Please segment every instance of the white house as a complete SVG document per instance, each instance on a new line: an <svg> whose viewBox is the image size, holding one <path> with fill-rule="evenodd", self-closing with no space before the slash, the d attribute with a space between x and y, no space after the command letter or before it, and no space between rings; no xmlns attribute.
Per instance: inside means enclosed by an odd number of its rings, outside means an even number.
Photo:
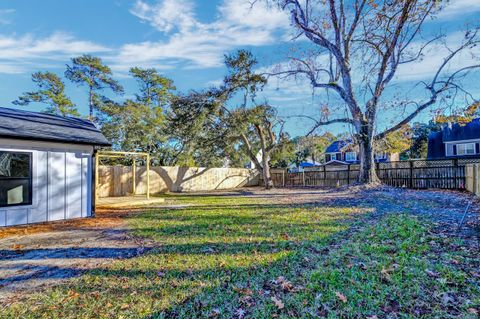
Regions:
<svg viewBox="0 0 480 319"><path fill-rule="evenodd" d="M92 216L92 186L93 164L92 160L96 146L106 146L110 144L92 122L83 119L50 115L46 114L6 108L0 108L0 226L8 226L58 220Z"/></svg>

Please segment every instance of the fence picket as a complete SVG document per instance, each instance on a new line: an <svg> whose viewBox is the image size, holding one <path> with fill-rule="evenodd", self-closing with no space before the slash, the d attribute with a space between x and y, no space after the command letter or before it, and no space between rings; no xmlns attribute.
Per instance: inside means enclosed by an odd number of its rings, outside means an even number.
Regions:
<svg viewBox="0 0 480 319"><path fill-rule="evenodd" d="M377 168L377 174L380 180L385 184L390 186L419 189L433 188L446 189L465 189L466 185L466 180L465 165L473 162L480 163L480 159L472 159L460 161L456 159L454 160L416 160L392 162L378 163ZM313 168L303 172L282 172L272 173L272 177L275 187L331 187L348 185L357 181L359 174L359 165L346 165L345 167L337 166L324 166Z"/></svg>

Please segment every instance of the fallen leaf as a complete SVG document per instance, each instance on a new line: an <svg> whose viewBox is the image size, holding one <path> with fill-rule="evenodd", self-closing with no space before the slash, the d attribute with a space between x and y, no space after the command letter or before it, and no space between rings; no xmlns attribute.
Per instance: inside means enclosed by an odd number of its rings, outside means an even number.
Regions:
<svg viewBox="0 0 480 319"><path fill-rule="evenodd" d="M347 297L339 292L336 292L335 295L344 303L346 303L348 299L347 298Z"/></svg>
<svg viewBox="0 0 480 319"><path fill-rule="evenodd" d="M425 270L425 271L427 274L428 275L431 277L438 277L439 275L439 273L432 271L428 269Z"/></svg>
<svg viewBox="0 0 480 319"><path fill-rule="evenodd" d="M284 303L278 298L274 296L275 297L271 297L271 299L274 303L276 307L280 310L284 308Z"/></svg>
<svg viewBox="0 0 480 319"><path fill-rule="evenodd" d="M468 308L467 311L468 313L475 314L475 315L479 314L479 311L477 309L473 308Z"/></svg>
<svg viewBox="0 0 480 319"><path fill-rule="evenodd" d="M126 304L122 304L120 308L122 310L128 309L130 306L131 305L124 303Z"/></svg>
<svg viewBox="0 0 480 319"><path fill-rule="evenodd" d="M14 244L12 247L13 250L19 250L23 249L24 246L19 244Z"/></svg>
<svg viewBox="0 0 480 319"><path fill-rule="evenodd" d="M251 289L247 288L242 288L234 287L233 290L241 294L246 295L252 295L253 293L253 291Z"/></svg>
<svg viewBox="0 0 480 319"><path fill-rule="evenodd" d="M282 283L281 286L283 290L290 292L294 291L295 289L292 283L288 281L286 281Z"/></svg>

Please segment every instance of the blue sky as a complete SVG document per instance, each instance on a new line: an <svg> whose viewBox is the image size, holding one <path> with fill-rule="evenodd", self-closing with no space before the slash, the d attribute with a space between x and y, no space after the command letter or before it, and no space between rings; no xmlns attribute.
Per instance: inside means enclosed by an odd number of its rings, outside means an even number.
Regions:
<svg viewBox="0 0 480 319"><path fill-rule="evenodd" d="M263 6L257 6L251 11L247 0L79 0L75 1L55 0L1 0L0 8L0 106L15 107L11 104L22 92L35 89L30 78L32 72L49 70L61 76L70 58L85 53L100 56L113 70L115 75L126 88L126 94L123 98L131 96L135 91L135 82L128 77L128 69L133 66L154 67L173 79L178 90L202 89L218 82L226 72L222 64L223 55L240 48L250 49L257 57L263 70L286 61L292 46L304 45L290 41L291 30L287 13L269 10ZM325 94L312 91L307 82L300 80L281 81L272 79L262 95L273 105L277 107L281 116L304 114L316 116L326 100ZM457 41L466 22L480 20L480 0L451 0L450 6L435 20L428 23L425 31L432 34L442 29L451 43ZM419 100L423 93L415 89L415 83L430 77L445 53L440 50L434 50L421 62L399 71L396 86L397 94L418 94ZM87 113L87 96L84 89L67 83L67 91L82 113ZM288 119L286 128L293 136L304 134L312 123L297 119ZM398 115L393 112L381 113L379 126L385 126ZM480 93L478 72L473 74L469 86L470 91ZM348 130L341 125L323 129L338 132ZM458 64L471 62L472 56L463 56ZM34 110L39 110L44 107L39 104L25 107ZM430 113L426 111L418 120L429 119Z"/></svg>

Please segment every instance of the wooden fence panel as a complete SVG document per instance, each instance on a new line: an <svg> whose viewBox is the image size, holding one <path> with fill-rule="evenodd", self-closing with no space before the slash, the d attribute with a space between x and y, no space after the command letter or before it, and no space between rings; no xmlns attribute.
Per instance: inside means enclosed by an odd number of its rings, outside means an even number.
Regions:
<svg viewBox="0 0 480 319"><path fill-rule="evenodd" d="M480 164L480 159L453 159L451 160L418 160L378 163L376 168L378 177L384 184L395 187L400 187L418 189L426 189L430 188L445 189L466 189L466 165L476 162ZM311 168L307 171L303 172L299 172L275 171L272 175L272 179L275 187L337 187L347 185L354 183L358 180L360 169L359 165L355 164L354 165L336 166L322 166Z"/></svg>
<svg viewBox="0 0 480 319"><path fill-rule="evenodd" d="M188 167L151 167L149 176L150 178L150 190L152 194L169 191L176 192L203 191L222 189L231 189L246 186L257 186L259 180L258 171L249 169L235 168L210 168ZM133 178L132 167L116 166L102 166L99 167L99 178L98 193L100 197L125 196L133 193ZM136 195L146 194L147 184L147 177L146 168L136 166Z"/></svg>

